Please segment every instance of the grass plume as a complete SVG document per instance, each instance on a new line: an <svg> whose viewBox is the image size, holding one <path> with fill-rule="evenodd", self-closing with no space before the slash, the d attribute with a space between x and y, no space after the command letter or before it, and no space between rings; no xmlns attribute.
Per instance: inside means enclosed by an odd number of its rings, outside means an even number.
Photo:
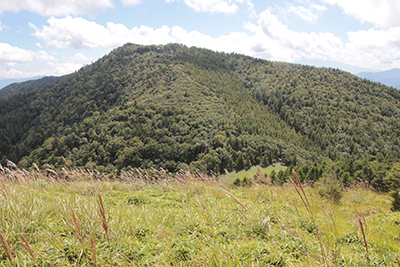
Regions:
<svg viewBox="0 0 400 267"><path fill-rule="evenodd" d="M224 192L230 197L234 200L248 212L250 213L250 212L246 206L241 202L240 203L239 199L237 199L234 195L227 191L223 189Z"/></svg>
<svg viewBox="0 0 400 267"><path fill-rule="evenodd" d="M100 193L99 192L98 199L99 214L101 218L101 220L102 226L107 236L109 237L109 229L108 225L105 211L104 202L102 197Z"/></svg>
<svg viewBox="0 0 400 267"><path fill-rule="evenodd" d="M11 254L8 244L6 239L1 232L0 230L0 236L2 243L3 248L7 256L7 257L11 263L13 266L14 264L14 262L12 257Z"/></svg>
<svg viewBox="0 0 400 267"><path fill-rule="evenodd" d="M37 267L38 266L37 261L37 259L32 250L30 245L29 244L27 240L23 235L24 234L20 233L20 236L23 242L22 243L22 244L27 251L30 255L34 261L35 262L35 266Z"/></svg>

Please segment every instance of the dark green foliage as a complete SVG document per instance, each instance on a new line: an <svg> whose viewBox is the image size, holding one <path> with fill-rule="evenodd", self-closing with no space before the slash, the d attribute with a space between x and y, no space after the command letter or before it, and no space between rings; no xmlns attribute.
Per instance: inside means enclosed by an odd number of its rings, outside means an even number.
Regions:
<svg viewBox="0 0 400 267"><path fill-rule="evenodd" d="M392 202L392 206L391 210L395 212L396 212L400 211L400 194L399 189L392 191L392 193L390 194L393 199Z"/></svg>
<svg viewBox="0 0 400 267"><path fill-rule="evenodd" d="M38 79L17 83L13 83L0 89L0 98L6 97L12 95L19 93L28 92L34 90L43 88L63 79L67 78L70 75L67 75L58 77L51 76L45 77Z"/></svg>
<svg viewBox="0 0 400 267"><path fill-rule="evenodd" d="M387 186L383 179L390 161L400 156L400 123L399 92L392 88L367 81L338 70L271 62L235 54L216 53L206 49L190 48L177 44L161 46L142 46L127 44L62 80L41 89L0 99L0 163L4 165L8 159L27 169L34 163L40 166L47 164L58 169L65 165L108 172L133 168L163 168L173 172L181 169L220 173L227 171L247 169L254 165L266 166L278 162L299 168L300 179L317 182L324 172L332 169L343 185L351 184L359 178L382 190ZM290 174L280 172L270 178L278 184L283 183ZM331 159L339 162L330 167ZM317 160L324 162L312 165Z"/></svg>
<svg viewBox="0 0 400 267"><path fill-rule="evenodd" d="M232 183L236 186L244 186L242 187L250 186L252 184L252 180L250 178L246 177L245 177L242 179L238 178Z"/></svg>
<svg viewBox="0 0 400 267"><path fill-rule="evenodd" d="M385 181L388 185L389 188L391 192L390 194L393 198L392 202L392 206L391 210L394 211L400 211L400 163L395 163L391 169L388 172L387 176L385 177Z"/></svg>

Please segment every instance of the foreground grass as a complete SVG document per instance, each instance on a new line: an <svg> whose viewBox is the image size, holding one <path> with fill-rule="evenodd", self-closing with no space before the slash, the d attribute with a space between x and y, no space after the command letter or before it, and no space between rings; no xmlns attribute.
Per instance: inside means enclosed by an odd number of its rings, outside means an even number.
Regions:
<svg viewBox="0 0 400 267"><path fill-rule="evenodd" d="M335 204L320 198L316 189L305 187L305 193L310 205L308 210L292 184L280 187L255 184L251 187L241 188L231 187L203 175L181 174L173 179L164 173L145 174L141 173L124 173L120 179L112 181L99 174L81 171L71 172L65 169L61 179L53 172L11 170L4 168L0 173L0 227L1 239L0 260L2 265L35 266L229 266L398 266L397 259L400 254L399 226L400 214L390 212L390 198L386 195L381 195L364 188L355 188L346 192L340 204ZM148 181L156 176L158 181Z"/></svg>

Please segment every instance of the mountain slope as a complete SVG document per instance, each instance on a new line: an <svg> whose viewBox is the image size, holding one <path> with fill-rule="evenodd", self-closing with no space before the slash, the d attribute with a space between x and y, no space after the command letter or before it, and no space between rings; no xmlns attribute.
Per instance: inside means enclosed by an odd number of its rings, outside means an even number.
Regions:
<svg viewBox="0 0 400 267"><path fill-rule="evenodd" d="M15 94L23 92L28 92L36 89L40 89L52 84L57 81L61 80L67 77L67 75L59 77L50 76L32 80L22 82L18 82L10 84L6 86L0 90L0 98L6 97Z"/></svg>
<svg viewBox="0 0 400 267"><path fill-rule="evenodd" d="M227 54L173 44L162 46L140 46L127 44L63 80L42 89L0 100L0 148L3 165L8 158L23 167L29 167L32 163L58 166L83 166L104 171L134 167L162 167L173 171L180 168L219 172L226 170L241 169L257 164L267 165L277 160L287 164L302 164L326 158L351 157L361 157L380 154L384 157L391 158L400 156L398 139L399 135L399 93L393 89L366 81L341 71L265 61L235 54Z"/></svg>
<svg viewBox="0 0 400 267"><path fill-rule="evenodd" d="M37 76L37 77L24 78L18 79L1 79L0 82L0 90L8 85L12 84L13 83L21 83L26 81L38 79L42 78L41 76Z"/></svg>
<svg viewBox="0 0 400 267"><path fill-rule="evenodd" d="M261 63L247 70L249 74L245 79L250 82L253 96L268 106L271 111L276 113L300 134L314 144L318 144L321 150L332 159L348 155L359 157L370 155L376 155L380 153L389 158L397 158L399 154L400 120L400 91L383 85L364 80L348 73L335 69L324 68L318 69L307 66L283 64L272 64L271 66Z"/></svg>

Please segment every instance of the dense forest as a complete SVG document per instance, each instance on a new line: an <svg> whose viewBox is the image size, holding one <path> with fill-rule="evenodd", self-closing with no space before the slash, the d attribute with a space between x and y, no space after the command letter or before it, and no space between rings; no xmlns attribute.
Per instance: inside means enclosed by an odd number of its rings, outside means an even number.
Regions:
<svg viewBox="0 0 400 267"><path fill-rule="evenodd" d="M357 77L341 70L267 61L233 53L229 54L175 44L160 46L143 46L126 44L95 62L40 89L0 98L0 163L4 165L8 159L27 169L34 163L39 166L47 165L57 169L64 166L85 168L108 172L133 168L164 168L174 172L180 169L220 173L248 168L254 165L267 166L276 162L294 166L306 177L315 180L328 170L347 183L363 177L383 190L387 187L382 181L384 175L400 157L400 92L395 89Z"/></svg>
<svg viewBox="0 0 400 267"><path fill-rule="evenodd" d="M13 83L4 87L5 88L1 88L0 93L0 98L1 98L13 95L18 93L27 92L34 90L41 89L47 86L52 84L57 81L61 80L68 77L68 75L64 75L64 76L57 77L53 76L48 76L41 78L18 83Z"/></svg>

